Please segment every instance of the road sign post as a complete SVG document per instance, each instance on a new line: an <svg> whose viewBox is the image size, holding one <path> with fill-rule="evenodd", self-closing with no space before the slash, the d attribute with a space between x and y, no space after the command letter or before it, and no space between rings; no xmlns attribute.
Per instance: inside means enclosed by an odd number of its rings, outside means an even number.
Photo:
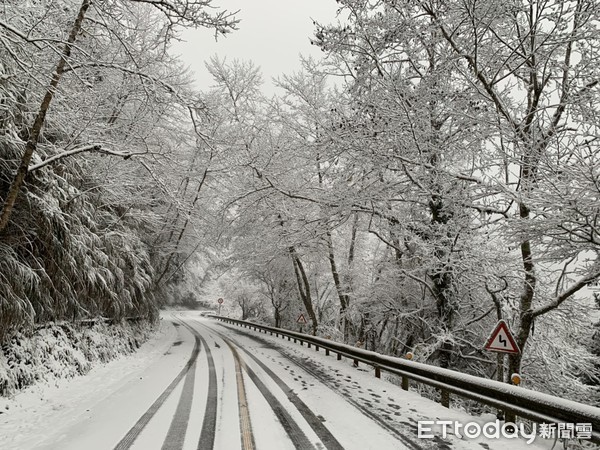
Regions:
<svg viewBox="0 0 600 450"><path fill-rule="evenodd" d="M520 353L520 350L507 324L504 320L500 320L489 336L484 347L485 350L492 351L497 353L497 380L503 382L504 380L504 370L505 356L508 354L513 354ZM515 422L515 415L507 411L498 410L498 420L504 418L506 422Z"/></svg>
<svg viewBox="0 0 600 450"><path fill-rule="evenodd" d="M221 315L221 307L224 301L224 299L219 297L217 301L219 306L218 307L218 315Z"/></svg>

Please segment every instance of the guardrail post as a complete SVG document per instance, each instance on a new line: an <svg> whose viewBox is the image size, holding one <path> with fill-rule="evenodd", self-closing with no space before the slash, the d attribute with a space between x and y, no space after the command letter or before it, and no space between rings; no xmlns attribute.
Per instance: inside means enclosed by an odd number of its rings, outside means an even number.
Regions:
<svg viewBox="0 0 600 450"><path fill-rule="evenodd" d="M504 368L505 354L498 352L497 355L497 381L504 382ZM504 421L509 411L505 411L502 409L497 409L497 419Z"/></svg>
<svg viewBox="0 0 600 450"><path fill-rule="evenodd" d="M516 423L516 415L513 411L507 410L505 412L505 423ZM520 374L516 373L513 373L510 377L511 381L513 385L518 386L521 384L522 380Z"/></svg>
<svg viewBox="0 0 600 450"><path fill-rule="evenodd" d="M509 410L506 410L504 415L505 423L516 423L516 414L513 412Z"/></svg>
<svg viewBox="0 0 600 450"><path fill-rule="evenodd" d="M441 389L441 405L447 408L451 407L450 406L450 395L449 391L445 390L446 389Z"/></svg>
<svg viewBox="0 0 600 450"><path fill-rule="evenodd" d="M326 348L325 351L325 355L328 356L329 356L329 349Z"/></svg>
<svg viewBox="0 0 600 450"><path fill-rule="evenodd" d="M307 344L309 349L310 347L311 349L311 344L309 341Z"/></svg>
<svg viewBox="0 0 600 450"><path fill-rule="evenodd" d="M339 352L337 355L337 360L341 360L342 358L342 356Z"/></svg>
<svg viewBox="0 0 600 450"><path fill-rule="evenodd" d="M375 367L375 377L377 378L381 378L381 370L379 366L375 366L374 369Z"/></svg>
<svg viewBox="0 0 600 450"><path fill-rule="evenodd" d="M409 389L410 381L408 377L404 376L402 376L402 379L401 386L403 390L408 391Z"/></svg>
<svg viewBox="0 0 600 450"><path fill-rule="evenodd" d="M315 345L315 350L318 351L319 351L319 346L317 345Z"/></svg>

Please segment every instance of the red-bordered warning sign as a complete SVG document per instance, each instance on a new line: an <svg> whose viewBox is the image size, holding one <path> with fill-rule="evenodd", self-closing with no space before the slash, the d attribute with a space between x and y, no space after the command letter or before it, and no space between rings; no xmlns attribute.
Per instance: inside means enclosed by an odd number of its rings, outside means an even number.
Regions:
<svg viewBox="0 0 600 450"><path fill-rule="evenodd" d="M306 318L305 318L304 314L300 314L297 320L297 323L302 324L306 324L307 322Z"/></svg>
<svg viewBox="0 0 600 450"><path fill-rule="evenodd" d="M509 353L520 353L519 348L507 324L504 320L500 320L490 335L484 347L486 350L491 351Z"/></svg>

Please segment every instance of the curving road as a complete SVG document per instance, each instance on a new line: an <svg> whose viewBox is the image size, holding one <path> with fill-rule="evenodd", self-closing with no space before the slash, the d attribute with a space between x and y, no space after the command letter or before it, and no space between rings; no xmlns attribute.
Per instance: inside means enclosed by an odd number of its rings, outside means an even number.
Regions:
<svg viewBox="0 0 600 450"><path fill-rule="evenodd" d="M324 379L299 367L293 356L287 355L257 333L226 326L194 315L179 314L172 317L173 325L179 329L182 337L193 345L190 357L183 368L143 414L114 448L118 450L158 448L167 449L287 449L330 449L359 448L356 438L356 429L379 428L377 441L387 438L389 448L423 448L415 442L375 421L354 405L341 403L343 396ZM323 383L317 395L318 402L340 404L336 429L332 432L325 417L304 401L298 391L313 390L315 381ZM176 398L176 406L168 421L168 428L164 419L156 419L163 408L173 410L174 404L166 405L171 396ZM157 426L165 431L157 442ZM313 392L304 396L314 403ZM365 440L365 445L373 441L371 433ZM309 377L312 381L311 386L306 385ZM275 362L279 370L272 368Z"/></svg>
<svg viewBox="0 0 600 450"><path fill-rule="evenodd" d="M143 450L162 449L275 450L298 449L472 449L537 448L514 440L510 442L460 439L452 435L419 440L417 433L417 420L473 420L464 413L444 408L385 380L375 378L370 367L353 367L350 361L344 361L286 340L202 317L196 312L164 313L160 332L135 355L99 368L49 398L21 410L0 416L0 448L20 450L28 449Z"/></svg>

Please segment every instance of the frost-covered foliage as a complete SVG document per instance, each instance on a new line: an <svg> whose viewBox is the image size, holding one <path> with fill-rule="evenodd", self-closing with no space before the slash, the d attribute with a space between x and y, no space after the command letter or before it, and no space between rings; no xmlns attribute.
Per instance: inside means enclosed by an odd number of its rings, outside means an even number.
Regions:
<svg viewBox="0 0 600 450"><path fill-rule="evenodd" d="M584 339L591 324L589 316L589 310L579 307L564 311L555 311L539 321L529 344L529 348L523 363L524 387L550 393L563 398L567 398L600 407L600 370L598 370L598 356L593 354Z"/></svg>
<svg viewBox="0 0 600 450"><path fill-rule="evenodd" d="M154 271L147 246L143 241L144 230L139 221L149 213L133 206L127 208L126 201L113 200L93 174L88 175L80 168L62 166L62 173L51 171L35 174L21 198L20 208L15 211L12 225L0 241L0 316L2 334L6 335L24 325L49 321L100 316L119 318L127 316L154 317L155 311L150 290ZM3 154L10 156L5 145Z"/></svg>
<svg viewBox="0 0 600 450"><path fill-rule="evenodd" d="M187 198L174 194L194 149L197 136L189 118L199 116L202 109L180 62L169 54L169 38L178 24L214 27L224 34L236 24L234 19L218 10L204 11L205 4L166 1L173 7L162 10L149 3L125 2L99 2L84 13L86 1L64 0L53 2L4 2L2 20L11 24L0 28L0 209L10 211L8 225L0 227L0 341L25 328L50 321L71 320L101 316L118 320L129 316L155 318L157 309L156 300L157 285L164 285L180 267L175 255L187 227L175 228ZM67 52L64 42L78 14L83 14L83 32L73 34L77 44ZM21 185L17 183L20 165L26 163L29 170ZM14 185L18 194L13 204L10 200ZM30 161L26 160L27 150L34 146Z"/></svg>
<svg viewBox="0 0 600 450"><path fill-rule="evenodd" d="M86 325L78 325L70 323L48 323L29 334L16 333L0 347L0 396L8 396L23 388L40 381L48 381L54 378L69 378L87 373L96 362L107 362L120 356L135 351L147 338L152 329L147 323L141 322L134 323L127 322L111 325L101 321Z"/></svg>

